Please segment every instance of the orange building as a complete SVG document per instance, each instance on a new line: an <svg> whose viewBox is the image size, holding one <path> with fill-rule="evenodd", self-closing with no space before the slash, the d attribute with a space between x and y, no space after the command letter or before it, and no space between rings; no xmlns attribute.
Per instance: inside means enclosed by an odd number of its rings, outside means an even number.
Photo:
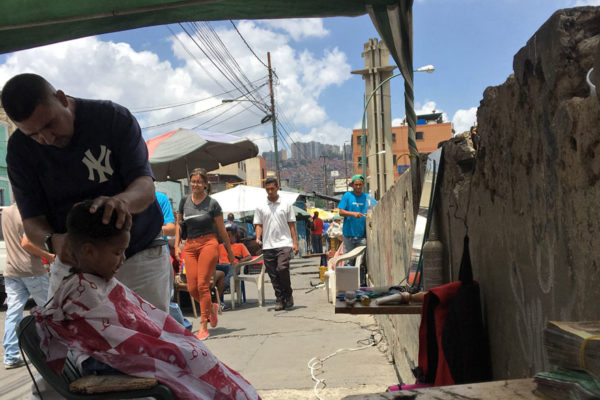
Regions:
<svg viewBox="0 0 600 400"><path fill-rule="evenodd" d="M437 150L439 143L452 138L452 124L449 122L441 122L441 113L436 113L432 114L416 116L419 122L416 128L416 140L419 153L428 153ZM392 128L394 176L395 179L410 166L410 162L408 144L408 126L397 126ZM361 141L362 129L354 129L352 133L353 165L354 173L358 174L362 173L362 167L360 163L362 158ZM365 154L370 154L368 147Z"/></svg>

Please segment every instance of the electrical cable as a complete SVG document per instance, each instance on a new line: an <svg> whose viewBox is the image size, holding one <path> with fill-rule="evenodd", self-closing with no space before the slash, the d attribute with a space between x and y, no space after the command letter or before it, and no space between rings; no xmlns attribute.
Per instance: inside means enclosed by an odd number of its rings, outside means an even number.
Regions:
<svg viewBox="0 0 600 400"><path fill-rule="evenodd" d="M244 43L255 57L265 68L269 67L259 58L251 47L240 32L235 24L233 20L229 20L232 25ZM273 70L273 74L276 76L275 72Z"/></svg>
<svg viewBox="0 0 600 400"><path fill-rule="evenodd" d="M320 369L323 367L323 363L328 359L340 353L345 352L350 352L362 350L378 345L379 344L375 342L373 333L370 338L365 340L369 340L369 344L354 348L341 348L330 354L322 358L313 357L308 361L307 365L310 370L311 376L312 379L315 383L313 387L313 392L317 399L323 400L319 395L319 385L322 385L321 390L325 388L326 384L324 379L320 379L315 376L315 371Z"/></svg>
<svg viewBox="0 0 600 400"><path fill-rule="evenodd" d="M250 93L251 91L248 86L252 87L250 80L246 76L230 53L224 45L220 38L209 23L205 22L203 23L193 22L189 24L194 28L196 38L203 43L204 47L200 47L203 52L219 72L230 81L231 84L238 88L241 93ZM258 99L253 96L247 96L254 99L258 103ZM236 80L237 84L232 81ZM266 111L261 108L264 113ZM199 42L195 41L196 45ZM257 103L257 108L260 108Z"/></svg>
<svg viewBox="0 0 600 400"><path fill-rule="evenodd" d="M174 32L168 24L167 27L172 34L175 38L180 44L183 48L201 68L215 83L225 91L227 91L227 89L219 83L219 81L213 77L213 76L200 61L187 47L183 42ZM191 37L189 38L199 47ZM187 34L187 32L183 31ZM180 25L181 28L181 24Z"/></svg>
<svg viewBox="0 0 600 400"><path fill-rule="evenodd" d="M131 113L138 114L150 112L179 107L196 103L212 99L220 98L228 94L233 92L237 92L237 89L231 89L231 90L217 94L213 96L206 97L201 99L180 103L169 105L158 106L152 107L141 107L138 109L131 109ZM257 89L265 86L269 83L266 82L257 87ZM261 78L255 81L257 82L265 78Z"/></svg>

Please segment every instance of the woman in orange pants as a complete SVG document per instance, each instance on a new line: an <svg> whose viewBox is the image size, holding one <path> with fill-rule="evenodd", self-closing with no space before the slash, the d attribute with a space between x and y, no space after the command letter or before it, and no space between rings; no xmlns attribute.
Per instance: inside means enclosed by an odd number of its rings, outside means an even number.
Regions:
<svg viewBox="0 0 600 400"><path fill-rule="evenodd" d="M199 302L201 311L200 329L197 335L199 339L204 340L209 336L208 325L210 315L211 326L216 326L218 306L213 308L210 292L210 281L216 267L219 256L217 234L221 239L227 251L229 260L232 264L235 260L225 227L221 208L218 202L209 196L210 190L207 173L204 169L199 168L193 170L190 174L189 180L192 192L190 196L185 196L181 201L178 208L175 238L175 254L179 261L183 257L185 264L188 289L191 296ZM185 238L185 247L181 250L181 240ZM179 224L183 220L183 227Z"/></svg>

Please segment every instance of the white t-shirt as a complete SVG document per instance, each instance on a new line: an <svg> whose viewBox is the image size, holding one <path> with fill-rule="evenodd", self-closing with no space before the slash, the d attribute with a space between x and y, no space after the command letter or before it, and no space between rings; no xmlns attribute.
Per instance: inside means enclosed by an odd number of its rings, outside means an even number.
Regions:
<svg viewBox="0 0 600 400"><path fill-rule="evenodd" d="M256 209L253 222L256 225L260 224L263 228L262 237L263 249L272 249L286 247L293 247L293 241L288 223L296 221L292 205L293 204L283 201L280 196L274 203L267 200L267 204L262 205Z"/></svg>

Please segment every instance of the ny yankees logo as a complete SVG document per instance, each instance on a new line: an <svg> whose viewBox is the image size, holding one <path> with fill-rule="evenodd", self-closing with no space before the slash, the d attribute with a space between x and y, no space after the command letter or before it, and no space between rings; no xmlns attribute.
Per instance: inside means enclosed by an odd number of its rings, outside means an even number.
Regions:
<svg viewBox="0 0 600 400"><path fill-rule="evenodd" d="M112 167L110 164L110 158L111 150L107 149L105 145L100 145L100 154L97 159L94 157L89 149L85 152L85 156L81 161L87 166L89 173L88 179L93 181L95 176L94 171L97 171L100 183L107 181L108 179L105 174L112 175L113 171Z"/></svg>

